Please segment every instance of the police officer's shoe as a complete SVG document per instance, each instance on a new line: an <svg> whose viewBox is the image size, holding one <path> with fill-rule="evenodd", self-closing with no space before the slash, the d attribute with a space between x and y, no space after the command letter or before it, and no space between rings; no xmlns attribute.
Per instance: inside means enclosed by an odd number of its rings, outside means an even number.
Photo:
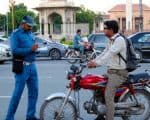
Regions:
<svg viewBox="0 0 150 120"><path fill-rule="evenodd" d="M105 120L105 117L102 115L98 115L95 120Z"/></svg>
<svg viewBox="0 0 150 120"><path fill-rule="evenodd" d="M33 118L28 118L25 120L40 120L40 119L35 117Z"/></svg>

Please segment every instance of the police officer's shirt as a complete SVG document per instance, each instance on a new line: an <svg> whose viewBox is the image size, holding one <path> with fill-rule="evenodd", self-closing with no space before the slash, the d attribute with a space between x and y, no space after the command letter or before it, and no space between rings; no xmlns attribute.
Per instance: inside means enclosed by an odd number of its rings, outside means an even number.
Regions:
<svg viewBox="0 0 150 120"><path fill-rule="evenodd" d="M36 60L35 59L36 56L34 55L37 53L32 51L32 46L34 45L35 41L35 40L34 36L31 31L23 31L25 30L21 27L19 27L19 28L15 30L12 34L10 39L11 47L12 54L20 55L24 57L24 60L28 62L32 62Z"/></svg>

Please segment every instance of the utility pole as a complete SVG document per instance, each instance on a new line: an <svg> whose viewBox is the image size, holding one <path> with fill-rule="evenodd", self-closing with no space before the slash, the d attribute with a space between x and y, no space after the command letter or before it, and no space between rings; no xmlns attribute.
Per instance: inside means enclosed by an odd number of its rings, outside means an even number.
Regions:
<svg viewBox="0 0 150 120"><path fill-rule="evenodd" d="M139 24L140 22L139 27L139 31L142 32L143 30L143 7L142 0L139 0L139 14L140 12L139 19Z"/></svg>
<svg viewBox="0 0 150 120"><path fill-rule="evenodd" d="M126 0L126 30L129 31L127 30L131 31L132 29L132 0Z"/></svg>
<svg viewBox="0 0 150 120"><path fill-rule="evenodd" d="M11 13L12 21L12 31L14 31L14 7L15 1L13 0L9 0L11 6L12 14Z"/></svg>
<svg viewBox="0 0 150 120"><path fill-rule="evenodd" d="M6 35L8 38L8 11L6 14L6 27L7 25L6 31Z"/></svg>

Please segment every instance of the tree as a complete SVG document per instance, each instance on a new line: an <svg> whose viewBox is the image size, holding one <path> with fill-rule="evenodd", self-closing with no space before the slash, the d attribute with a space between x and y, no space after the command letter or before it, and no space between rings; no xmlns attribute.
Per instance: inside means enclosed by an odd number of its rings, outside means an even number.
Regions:
<svg viewBox="0 0 150 120"><path fill-rule="evenodd" d="M5 31L6 27L6 16L2 14L0 14L0 31Z"/></svg>
<svg viewBox="0 0 150 120"><path fill-rule="evenodd" d="M81 9L77 11L76 16L76 22L79 23L89 23L89 27L91 33L93 29L93 25L96 15L93 11L86 9L83 7Z"/></svg>
<svg viewBox="0 0 150 120"><path fill-rule="evenodd" d="M22 20L23 16L28 15L32 16L35 20L37 20L36 16L37 17L35 13L31 11L28 11L26 6L22 3L21 3L17 5L14 5L14 27L17 28L20 24ZM12 10L10 6L10 12L8 12L8 27L9 31L12 31L12 21L11 23L12 19L12 15L11 17L12 13ZM35 31L37 30L37 27L36 27L32 30Z"/></svg>

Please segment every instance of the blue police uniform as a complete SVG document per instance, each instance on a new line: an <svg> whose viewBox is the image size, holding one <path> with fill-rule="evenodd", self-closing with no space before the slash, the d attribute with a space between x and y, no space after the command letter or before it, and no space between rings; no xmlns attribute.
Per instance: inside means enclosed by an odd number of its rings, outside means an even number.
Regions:
<svg viewBox="0 0 150 120"><path fill-rule="evenodd" d="M21 27L20 27L15 31L14 31L10 38L12 54L20 55L24 57L23 73L15 74L15 86L11 100L9 105L8 112L6 118L6 120L14 120L14 115L16 111L22 94L25 86L25 84L27 84L28 92L28 103L26 119L35 117L36 107L37 100L38 96L38 77L35 63L34 63L36 55L35 57L35 55L36 53L32 51L32 46L33 46L35 42L34 35L29 31L23 31L25 30Z"/></svg>
<svg viewBox="0 0 150 120"><path fill-rule="evenodd" d="M79 42L82 42L82 39L80 35L76 34L74 38L74 47L75 49L79 49L81 53L84 53L84 46L79 44Z"/></svg>

